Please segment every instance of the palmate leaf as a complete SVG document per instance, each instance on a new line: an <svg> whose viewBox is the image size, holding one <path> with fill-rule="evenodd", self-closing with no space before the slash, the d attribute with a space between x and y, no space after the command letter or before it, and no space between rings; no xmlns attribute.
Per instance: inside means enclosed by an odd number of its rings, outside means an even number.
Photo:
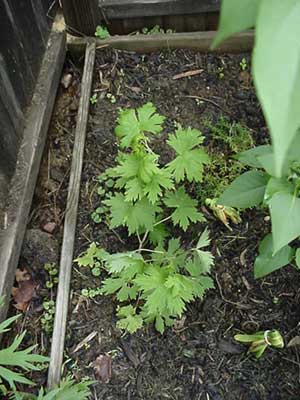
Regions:
<svg viewBox="0 0 300 400"><path fill-rule="evenodd" d="M108 271L112 274L121 272L125 269L129 267L134 267L138 270L139 267L144 265L144 261L142 255L136 252L123 252L125 253L121 253L107 254L104 258Z"/></svg>
<svg viewBox="0 0 300 400"><path fill-rule="evenodd" d="M92 242L88 248L87 250L74 260L74 262L78 263L79 266L93 266L95 261L98 260L105 258L105 256L109 254L103 249L98 247L97 246L95 242Z"/></svg>
<svg viewBox="0 0 300 400"><path fill-rule="evenodd" d="M138 289L137 285L133 281L136 276L143 273L145 268L145 264L142 259L135 259L132 263L128 263L125 268L123 268L118 272L112 273L112 277L104 280L101 288L101 292L106 295L112 294L116 294L118 301L125 301L129 299L135 299L138 294Z"/></svg>
<svg viewBox="0 0 300 400"><path fill-rule="evenodd" d="M147 132L155 134L162 131L162 125L164 121L165 117L162 116L156 113L156 108L153 104L149 102L136 110L132 109L126 110L121 110L119 114L118 124L115 130L116 135L121 139L120 146L123 148L129 147L137 143L139 139L143 138L144 133Z"/></svg>
<svg viewBox="0 0 300 400"><path fill-rule="evenodd" d="M196 222L205 220L202 213L198 212L196 207L197 205L197 201L189 197L186 193L183 187L181 187L175 192L168 192L164 198L164 202L166 206L171 208L175 208L175 210L171 215L174 225L179 225L185 232L191 222Z"/></svg>
<svg viewBox="0 0 300 400"><path fill-rule="evenodd" d="M138 276L135 280L141 291L145 300L145 308L149 315L158 315L181 316L183 311L185 310L185 303L191 301L193 297L193 285L187 277L179 274L174 274L170 275L167 267L162 268L156 264L148 268L143 275Z"/></svg>
<svg viewBox="0 0 300 400"><path fill-rule="evenodd" d="M157 205L153 205L145 198L134 203L127 202L123 194L118 193L107 201L103 202L110 207L111 221L111 226L112 228L120 226L127 226L130 235L136 232L140 229L141 230L145 229L151 231L156 220L156 213L160 212L161 208Z"/></svg>
<svg viewBox="0 0 300 400"><path fill-rule="evenodd" d="M145 196L149 199L151 203L155 203L162 194L162 189L170 189L174 187L170 172L166 169L160 169L157 162L158 156L154 154L147 154L141 152L137 154L125 154L121 159L120 157L119 165L113 169L113 176L119 178L116 185L120 188L125 187L125 193L126 201L135 201L141 199Z"/></svg>
<svg viewBox="0 0 300 400"><path fill-rule="evenodd" d="M148 182L145 186L143 190L144 196L145 194L151 203L155 203L163 194L163 189L169 189L169 190L174 188L174 184L171 178L170 172L169 171L165 169L161 169L160 172L152 176L150 182Z"/></svg>
<svg viewBox="0 0 300 400"><path fill-rule="evenodd" d="M14 390L15 388L15 383L18 382L26 384L32 384L32 382L19 373L12 371L5 367L10 366L17 367L27 371L30 370L40 370L40 367L36 364L44 363L48 362L50 358L35 354L32 354L32 352L36 346L32 346L23 350L18 350L18 349L22 342L26 333L25 330L20 336L16 336L12 344L8 347L4 349L0 350L0 379L6 380L11 388Z"/></svg>
<svg viewBox="0 0 300 400"><path fill-rule="evenodd" d="M117 322L117 326L119 329L123 329L127 331L131 334L135 332L143 326L143 319L140 315L136 314L136 310L135 309L132 305L128 305L128 306L121 307L118 309L117 316L121 319Z"/></svg>
<svg viewBox="0 0 300 400"><path fill-rule="evenodd" d="M196 147L204 141L200 131L189 128L185 129L179 128L175 134L169 135L169 138L167 142L176 152L176 158L168 164L168 168L174 176L176 182L182 181L186 178L190 182L194 181L199 182L202 180L204 165L209 162L209 157L202 148L198 148Z"/></svg>
<svg viewBox="0 0 300 400"><path fill-rule="evenodd" d="M153 244L155 246L159 246L163 247L164 242L165 240L169 235L169 233L163 223L161 223L159 224L154 226L153 230L150 232L149 233L149 239L152 245Z"/></svg>

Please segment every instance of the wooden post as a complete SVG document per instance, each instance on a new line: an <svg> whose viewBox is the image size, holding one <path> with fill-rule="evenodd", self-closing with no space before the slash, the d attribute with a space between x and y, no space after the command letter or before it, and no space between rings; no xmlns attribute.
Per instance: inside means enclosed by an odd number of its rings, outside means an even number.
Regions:
<svg viewBox="0 0 300 400"><path fill-rule="evenodd" d="M63 240L61 252L59 280L56 302L56 309L53 334L52 338L51 355L48 376L48 387L50 388L54 385L60 383L67 319L69 304L69 297L74 245L77 216L81 179L86 131L87 125L94 65L96 48L95 43L88 43L86 49L84 70L82 78L82 82L80 102L77 116L77 120L71 170L69 183L63 236Z"/></svg>
<svg viewBox="0 0 300 400"><path fill-rule="evenodd" d="M96 29L97 25L101 24L101 17L99 8L97 0L61 0L62 7L65 20L67 27L69 32L76 36L94 36Z"/></svg>
<svg viewBox="0 0 300 400"><path fill-rule="evenodd" d="M14 281L16 268L18 263L24 235L26 230L27 221L34 192L45 141L63 65L66 51L65 41L66 37L65 32L58 32L53 29L49 38L48 45L46 50L30 107L26 116L26 125L21 143L19 152L16 172L11 181L11 190L8 201L8 206L5 210L3 228L0 232L0 296L4 297L4 307L0 307L0 322L5 318L11 294L11 289Z"/></svg>

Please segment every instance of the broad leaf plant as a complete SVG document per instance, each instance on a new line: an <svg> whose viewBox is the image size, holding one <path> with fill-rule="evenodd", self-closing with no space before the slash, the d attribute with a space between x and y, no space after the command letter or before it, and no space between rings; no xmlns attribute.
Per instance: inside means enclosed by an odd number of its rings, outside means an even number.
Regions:
<svg viewBox="0 0 300 400"><path fill-rule="evenodd" d="M297 266L300 267L300 250L290 245L294 240L299 238L300 234L300 107L300 0L223 0L222 4L219 30L212 46L217 47L223 40L234 34L250 28L255 28L255 45L252 57L252 69L257 93L269 128L272 141L272 145L259 146L240 155L239 160L252 169L237 178L219 199L220 204L244 209L250 207L265 205L269 207L272 225L272 233L266 236L261 243L259 249L259 254L256 260L254 270L256 277L262 277L286 265L295 260Z"/></svg>

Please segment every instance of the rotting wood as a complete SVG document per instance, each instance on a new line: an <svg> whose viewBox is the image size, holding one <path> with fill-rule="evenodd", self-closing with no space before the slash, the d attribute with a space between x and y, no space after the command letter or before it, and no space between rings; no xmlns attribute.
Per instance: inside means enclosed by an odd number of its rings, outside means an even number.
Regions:
<svg viewBox="0 0 300 400"><path fill-rule="evenodd" d="M96 26L101 23L101 18L100 11L97 0L61 0L61 3L65 20L67 26L69 31L76 35L83 36L93 36L96 30Z"/></svg>
<svg viewBox="0 0 300 400"><path fill-rule="evenodd" d="M114 36L104 40L92 39L99 48L109 47L121 50L140 52L145 53L167 49L193 49L202 52L229 53L247 52L252 50L254 43L254 35L253 31L249 31L237 34L223 42L217 49L211 50L212 41L217 32L210 31L208 32L201 32L179 33L165 34L125 36ZM68 35L67 41L69 51L76 53L83 53L87 41L83 38L79 38Z"/></svg>
<svg viewBox="0 0 300 400"><path fill-rule="evenodd" d="M96 47L94 42L88 43L86 49L84 70L82 78L81 97L78 112L72 161L64 226L63 240L61 253L59 279L56 304L56 309L53 334L52 338L51 357L48 375L48 387L50 388L54 385L59 383L61 375L66 327L69 302L69 295L74 246L77 215L83 160L85 140L89 109L92 82Z"/></svg>
<svg viewBox="0 0 300 400"><path fill-rule="evenodd" d="M173 15L190 14L198 13L217 12L220 8L220 0L100 0L99 5L103 13L108 20L113 19L120 19L151 16Z"/></svg>
<svg viewBox="0 0 300 400"><path fill-rule="evenodd" d="M4 215L5 219L4 227L1 231L0 236L0 296L4 296L5 300L4 306L0 310L0 322L4 319L6 315L10 298L11 290L26 228L29 213L43 150L54 102L65 57L66 46L65 45L65 33L52 30L48 42L45 54L42 63L31 105L28 111L24 133L19 152L16 172L11 182L11 190L8 196L9 205Z"/></svg>

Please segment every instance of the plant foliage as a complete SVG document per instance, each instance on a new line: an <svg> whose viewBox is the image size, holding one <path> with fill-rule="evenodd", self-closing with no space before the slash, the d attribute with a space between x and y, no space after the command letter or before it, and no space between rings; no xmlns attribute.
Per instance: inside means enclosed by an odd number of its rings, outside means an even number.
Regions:
<svg viewBox="0 0 300 400"><path fill-rule="evenodd" d="M105 279L100 289L102 294L108 295L115 294L117 299L121 304L135 299L135 307L130 304L119 306L117 313L119 320L117 326L132 333L143 326L145 322L155 321L156 329L161 333L165 330L165 325L169 326L173 325L175 319L181 317L186 308L186 304L198 297L203 298L206 290L213 287L213 280L208 276L213 262L213 258L210 252L203 249L210 244L206 229L201 236L196 247L189 250L182 250L179 239L170 239L166 248L161 245L157 246L153 251L149 251L150 257L143 256L139 250L133 252L110 254L101 249L93 262L100 262L109 275L109 278ZM79 265L85 264L85 254L77 259ZM96 248L93 242L89 248Z"/></svg>
<svg viewBox="0 0 300 400"><path fill-rule="evenodd" d="M249 28L255 28L255 47L252 58L253 72L256 89L270 132L272 140L272 145L260 146L240 154L239 160L246 165L255 169L244 174L236 179L220 198L220 204L244 208L263 204L269 206L272 225L272 237L265 238L261 244L259 251L259 256L255 264L255 276L263 276L289 263L294 256L289 243L300 236L300 198L299 187L300 170L299 166L300 140L299 128L300 124L300 77L299 73L300 67L300 4L298 0L275 1L263 0L246 0L242 2L235 0L223 0L222 4L219 30L213 45L217 46L221 41L233 34ZM295 257L298 266L299 257Z"/></svg>
<svg viewBox="0 0 300 400"><path fill-rule="evenodd" d="M299 73L300 63L300 43L298 39L300 34L300 4L298 0L276 0L272 1L266 0L223 0L222 4L219 30L214 42L214 46L233 34L255 26L255 48L253 54L253 73L258 96L262 106L270 131L273 143L274 161L274 174L277 178L282 176L284 166L289 150L300 124L300 77Z"/></svg>
<svg viewBox="0 0 300 400"><path fill-rule="evenodd" d="M33 351L36 346L31 346L20 351L20 347L25 336L26 332L24 331L23 333L15 337L12 343L9 347L0 350L0 392L4 390L4 383L6 382L11 390L16 390L16 383L20 383L32 386L33 382L27 378L20 372L17 372L13 369L17 368L26 371L37 371L41 369L41 363L45 363L49 361L48 357L41 356L33 353ZM10 330L11 324L19 317L18 315L9 318L0 324L0 335Z"/></svg>
<svg viewBox="0 0 300 400"><path fill-rule="evenodd" d="M207 231L202 235L197 247L188 251L181 248L179 239L170 239L166 245L166 239L170 234L164 222L168 221L186 231L191 224L204 221L204 217L198 209L197 201L191 198L184 186L185 182L198 182L202 180L204 166L210 161L202 146L204 136L196 129L178 127L175 133L169 135L167 143L174 152L174 158L166 165L160 165L159 155L151 149L151 137L162 132L164 117L158 114L152 102L137 109L120 110L115 132L120 142L120 148L125 150L119 152L116 166L107 170L105 174L115 181L114 193L103 202L109 211L109 221L111 228L123 226L127 228L129 235L137 235L140 247L135 251L111 254L92 243L85 253L75 260L81 266L90 266L92 270L100 265L109 275L100 288L101 293L107 295L115 294L117 299L121 304L118 308L119 328L133 332L142 327L144 323L154 321L158 331L163 332L165 327L173 324L175 319L182 316L187 304L197 297L202 298L206 290L214 285L208 275L213 261L212 254L201 249L209 244ZM148 243L155 248L144 248ZM130 304L132 300L136 301L134 306Z"/></svg>
<svg viewBox="0 0 300 400"><path fill-rule="evenodd" d="M59 385L49 390L45 390L41 388L37 396L30 394L15 392L12 398L10 399L15 400L76 400L86 400L90 398L90 391L89 387L93 382L88 380L77 383L71 377L67 377L61 381Z"/></svg>

